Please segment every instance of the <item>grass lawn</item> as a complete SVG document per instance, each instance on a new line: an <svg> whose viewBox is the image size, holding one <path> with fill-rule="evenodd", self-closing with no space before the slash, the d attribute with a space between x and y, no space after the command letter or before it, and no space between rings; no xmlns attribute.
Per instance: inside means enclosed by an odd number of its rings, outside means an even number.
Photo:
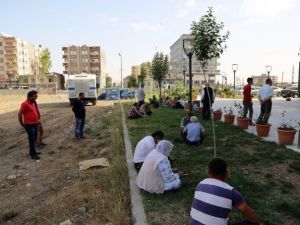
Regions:
<svg viewBox="0 0 300 225"><path fill-rule="evenodd" d="M230 174L228 183L233 186L243 194L250 206L254 209L265 224L300 224L300 155L277 144L263 141L259 138L251 134L244 132L237 127L219 122L215 122L216 134L217 156L225 159L228 163ZM142 191L143 199L149 225L178 225L187 224L194 191L199 181L207 177L206 171L208 162L213 158L213 142L211 121L200 121L205 127L207 136L203 144L198 146L187 146L179 136L179 126L181 117L186 114L186 111L167 108L161 108L159 109L153 109L153 115L144 119L132 120L127 120L128 127L133 149L141 138L159 129L165 132L165 139L169 140L175 145L170 157L176 158L175 167L185 174L181 177L183 186L179 190L165 193L161 195L147 193ZM240 213L233 211L230 215L230 222L238 222L242 217ZM129 109L130 105L126 105L124 110ZM197 118L201 118L199 113Z"/></svg>

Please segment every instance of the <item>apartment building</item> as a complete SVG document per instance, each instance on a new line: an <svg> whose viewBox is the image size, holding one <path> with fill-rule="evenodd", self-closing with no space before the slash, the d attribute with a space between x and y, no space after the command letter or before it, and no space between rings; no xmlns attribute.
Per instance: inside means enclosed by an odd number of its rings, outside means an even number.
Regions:
<svg viewBox="0 0 300 225"><path fill-rule="evenodd" d="M267 74L261 74L260 76L254 75L250 76L253 78L253 83L256 85L264 85L267 78L268 78ZM273 84L277 84L278 82L278 76L269 76L269 77L273 82Z"/></svg>
<svg viewBox="0 0 300 225"><path fill-rule="evenodd" d="M99 89L105 88L106 84L105 72L106 70L106 58L104 50L99 46L86 46L88 45L78 46L73 45L71 46L62 48L64 61L63 63L64 69L63 73L66 75L79 74L83 72L97 75L99 82Z"/></svg>
<svg viewBox="0 0 300 225"><path fill-rule="evenodd" d="M185 84L188 85L189 83L189 60L183 49L183 39L190 39L193 37L187 34L183 34L171 45L170 50L169 72L170 74L171 84L175 80L185 80ZM199 61L194 54L192 58L192 73L193 87L199 87L205 83L204 74ZM218 70L219 63L215 57L214 59L210 60L207 67L205 74L208 82L213 85L216 83L216 76L220 74L220 70Z"/></svg>
<svg viewBox="0 0 300 225"><path fill-rule="evenodd" d="M16 85L18 81L18 77L24 75L35 75L39 74L39 57L42 51L42 47L30 43L22 40L16 37L4 34L0 34L0 87L7 87L12 85Z"/></svg>

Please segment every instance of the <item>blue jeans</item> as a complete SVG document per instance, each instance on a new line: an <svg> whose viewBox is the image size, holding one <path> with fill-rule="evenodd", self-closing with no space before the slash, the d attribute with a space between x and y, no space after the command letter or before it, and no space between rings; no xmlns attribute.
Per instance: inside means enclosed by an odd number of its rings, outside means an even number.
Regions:
<svg viewBox="0 0 300 225"><path fill-rule="evenodd" d="M82 137L83 137L84 128L85 124L85 118L76 118L75 116L75 138L78 139Z"/></svg>
<svg viewBox="0 0 300 225"><path fill-rule="evenodd" d="M36 155L35 143L37 136L37 124L33 124L29 125L24 125L24 127L26 131L28 136L29 144L30 155L32 156Z"/></svg>

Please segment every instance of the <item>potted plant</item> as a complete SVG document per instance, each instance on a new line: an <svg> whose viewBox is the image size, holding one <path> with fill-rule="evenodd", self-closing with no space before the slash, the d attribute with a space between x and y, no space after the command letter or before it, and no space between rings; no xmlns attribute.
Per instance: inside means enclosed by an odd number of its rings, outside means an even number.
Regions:
<svg viewBox="0 0 300 225"><path fill-rule="evenodd" d="M245 117L243 117L244 112L243 107L240 103L236 103L235 101L234 105L237 110L237 125L238 127L243 129L247 129L249 124L249 119Z"/></svg>
<svg viewBox="0 0 300 225"><path fill-rule="evenodd" d="M225 106L224 108L224 114L225 112L224 117L224 122L226 123L233 124L235 116L233 113L233 108L231 107L230 106L228 110Z"/></svg>
<svg viewBox="0 0 300 225"><path fill-rule="evenodd" d="M272 124L266 123L258 123L257 121L256 126L256 131L258 136L261 137L267 137L269 134L270 129L271 125Z"/></svg>
<svg viewBox="0 0 300 225"><path fill-rule="evenodd" d="M215 110L217 111L213 111L213 119L216 120L221 120L222 116L222 110L220 109Z"/></svg>
<svg viewBox="0 0 300 225"><path fill-rule="evenodd" d="M286 111L283 111L281 114L282 118L282 122L280 126L277 129L279 144L287 145L291 145L293 144L295 135L297 131L294 126L290 123L285 122L284 118L285 120ZM300 123L298 122L297 126L299 127Z"/></svg>

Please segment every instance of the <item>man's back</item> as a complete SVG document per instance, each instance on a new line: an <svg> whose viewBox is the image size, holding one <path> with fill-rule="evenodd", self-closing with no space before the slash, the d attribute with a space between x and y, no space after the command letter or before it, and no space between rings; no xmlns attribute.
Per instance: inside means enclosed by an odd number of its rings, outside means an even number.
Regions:
<svg viewBox="0 0 300 225"><path fill-rule="evenodd" d="M186 137L189 141L193 142L195 141L199 141L201 139L200 136L201 132L203 129L203 127L198 123L188 123L186 127L185 128L184 133L186 130L187 135Z"/></svg>
<svg viewBox="0 0 300 225"><path fill-rule="evenodd" d="M146 156L154 149L155 149L155 142L153 137L151 136L146 136L137 143L134 154L134 163L136 163L143 162Z"/></svg>
<svg viewBox="0 0 300 225"><path fill-rule="evenodd" d="M190 214L190 218L189 225L196 225L200 224L209 225L226 225L227 221L228 215L232 209L232 207L236 207L244 202L242 195L232 187L223 181L211 178L207 178L200 182L197 187L195 193Z"/></svg>

